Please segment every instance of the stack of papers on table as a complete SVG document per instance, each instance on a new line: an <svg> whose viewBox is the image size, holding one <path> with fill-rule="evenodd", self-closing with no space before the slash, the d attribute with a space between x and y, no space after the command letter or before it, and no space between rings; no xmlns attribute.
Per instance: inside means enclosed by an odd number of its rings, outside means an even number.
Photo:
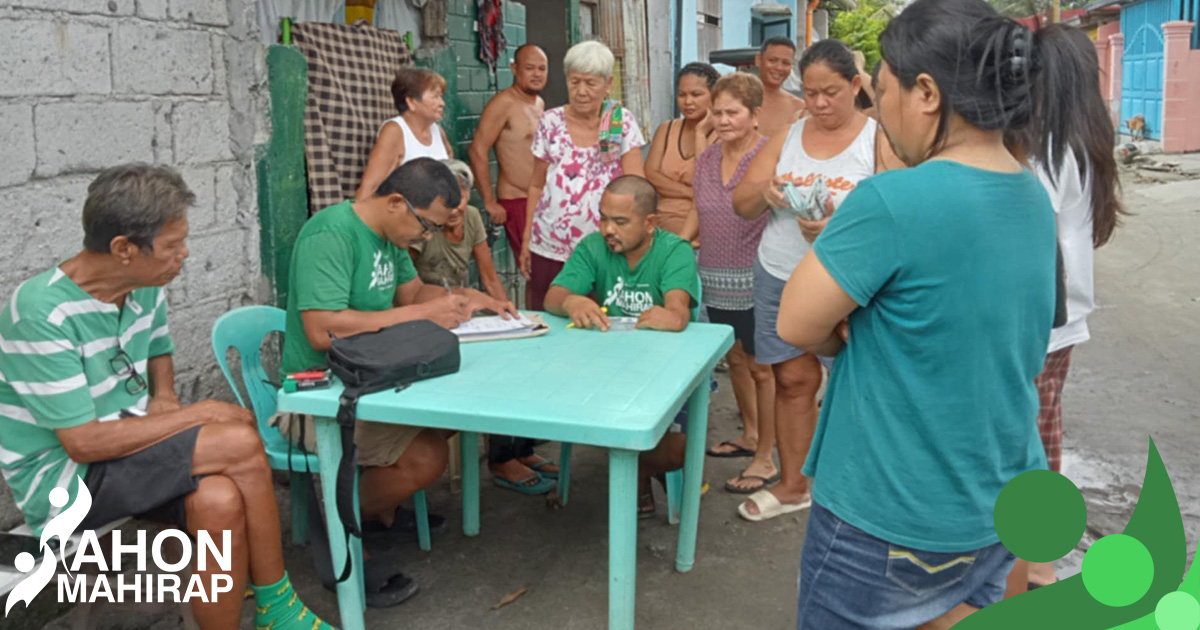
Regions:
<svg viewBox="0 0 1200 630"><path fill-rule="evenodd" d="M543 333L548 329L538 315L528 316L522 314L517 318L504 319L498 316L475 317L450 330L463 342L490 340L532 336Z"/></svg>

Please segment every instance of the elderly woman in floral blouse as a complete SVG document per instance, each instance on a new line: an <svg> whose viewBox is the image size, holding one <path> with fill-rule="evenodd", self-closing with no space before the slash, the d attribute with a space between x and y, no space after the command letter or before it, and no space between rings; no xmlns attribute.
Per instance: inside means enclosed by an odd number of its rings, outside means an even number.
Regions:
<svg viewBox="0 0 1200 630"><path fill-rule="evenodd" d="M546 291L579 241L585 236L598 230L600 199L608 183L624 174L645 175L640 149L646 143L632 113L608 97L612 84L614 55L602 42L588 41L569 48L564 60L568 90L568 105L545 111L541 118L532 146L535 164L528 194L529 204L520 261L521 270L527 279L527 308L541 311Z"/></svg>

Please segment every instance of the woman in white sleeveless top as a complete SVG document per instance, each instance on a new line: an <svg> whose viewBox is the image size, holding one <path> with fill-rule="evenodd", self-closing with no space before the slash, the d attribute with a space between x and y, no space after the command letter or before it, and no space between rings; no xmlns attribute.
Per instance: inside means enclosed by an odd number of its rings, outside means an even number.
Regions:
<svg viewBox="0 0 1200 630"><path fill-rule="evenodd" d="M822 40L808 49L799 63L809 116L796 122L787 134L776 137L758 154L734 195L735 212L749 221L770 213L755 262L754 291L756 361L772 366L776 380L776 436L780 457L780 470L773 470L767 458L757 458L743 474L744 478L769 480L737 509L746 520L760 521L807 508L811 503L810 485L801 472L818 421L816 397L823 374L820 360L778 338L776 322L782 290L794 269L829 219L809 223L782 209L788 205L780 186L789 181L803 193L821 178L830 196L826 211L831 214L858 182L883 169L884 163L899 165L876 121L856 109L855 102L862 85L850 48L838 40ZM771 449L768 433L760 428L759 449ZM781 481L773 488L764 487L776 479Z"/></svg>
<svg viewBox="0 0 1200 630"><path fill-rule="evenodd" d="M361 200L371 196L386 177L396 168L408 161L421 157L445 160L454 155L449 139L437 123L443 118L445 105L443 97L447 83L444 78L428 69L405 67L398 72L391 86L392 93L399 115L383 124L369 158L356 198Z"/></svg>

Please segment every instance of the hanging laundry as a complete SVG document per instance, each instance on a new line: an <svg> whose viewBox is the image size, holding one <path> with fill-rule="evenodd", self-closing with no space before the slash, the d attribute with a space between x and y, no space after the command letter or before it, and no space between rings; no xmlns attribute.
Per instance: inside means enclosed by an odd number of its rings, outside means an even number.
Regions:
<svg viewBox="0 0 1200 630"><path fill-rule="evenodd" d="M502 7L502 0L477 0L477 27L479 38L479 52L480 60L484 62L492 74L496 73L499 60L507 45L504 29L504 23Z"/></svg>

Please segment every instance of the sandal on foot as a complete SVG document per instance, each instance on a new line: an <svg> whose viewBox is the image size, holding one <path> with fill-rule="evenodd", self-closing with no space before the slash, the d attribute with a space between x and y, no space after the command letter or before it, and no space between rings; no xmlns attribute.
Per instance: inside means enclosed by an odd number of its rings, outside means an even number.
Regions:
<svg viewBox="0 0 1200 630"><path fill-rule="evenodd" d="M765 489L775 483L780 479L780 474L777 473L769 477L765 477L757 475L738 474L737 481L750 480L757 480L761 482L759 485L748 488L738 486L733 482L726 482L725 487L725 491L735 494L752 494Z"/></svg>
<svg viewBox="0 0 1200 630"><path fill-rule="evenodd" d="M518 492L523 494L536 496L546 494L556 487L556 482L551 479L544 478L539 474L535 472L533 475L517 481L510 481L498 476L493 476L493 483L499 487ZM537 483L529 484L532 480L537 480Z"/></svg>
<svg viewBox="0 0 1200 630"><path fill-rule="evenodd" d="M716 446L729 446L736 450L728 451L717 451L712 448L706 449L706 454L711 457L722 458L754 457L756 452L736 443L732 441L724 441Z"/></svg>
<svg viewBox="0 0 1200 630"><path fill-rule="evenodd" d="M539 475L544 478L557 480L559 476L559 470L550 471L542 470L548 466L556 466L556 462L549 460L543 460L532 465L526 464L530 469L535 471Z"/></svg>
<svg viewBox="0 0 1200 630"><path fill-rule="evenodd" d="M378 521L364 521L362 525L364 532L369 533L385 532L395 534L417 534L416 513L402 506L398 506L391 527L385 527ZM428 513L428 522L431 536L440 536L448 530L447 521L442 515Z"/></svg>
<svg viewBox="0 0 1200 630"><path fill-rule="evenodd" d="M644 494L640 494L638 498L637 511L638 520L648 519L653 517L656 511L656 507L652 491Z"/></svg>
<svg viewBox="0 0 1200 630"><path fill-rule="evenodd" d="M751 514L747 510L744 502L738 505L738 514L746 520L753 522L759 522L772 519L779 516L808 509L812 503L810 494L800 504L782 504L768 489L760 490L749 497L747 501L753 501L758 508L759 514Z"/></svg>

